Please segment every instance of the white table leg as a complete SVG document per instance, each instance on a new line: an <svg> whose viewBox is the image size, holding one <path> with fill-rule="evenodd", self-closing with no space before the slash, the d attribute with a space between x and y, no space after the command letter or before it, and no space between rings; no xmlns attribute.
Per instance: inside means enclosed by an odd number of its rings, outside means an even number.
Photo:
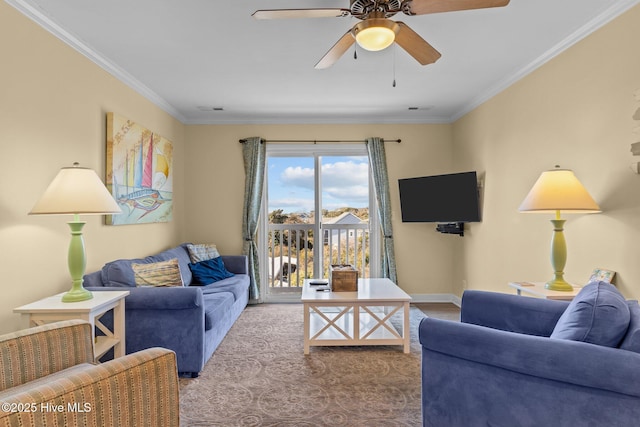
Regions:
<svg viewBox="0 0 640 427"><path fill-rule="evenodd" d="M125 333L125 300L123 297L119 302L113 309L113 323L114 321L113 331L114 337L119 340L114 347L114 358L122 357L126 354Z"/></svg>
<svg viewBox="0 0 640 427"><path fill-rule="evenodd" d="M410 353L410 335L409 314L410 306L409 302L404 302L404 321L403 327L404 349L404 353Z"/></svg>
<svg viewBox="0 0 640 427"><path fill-rule="evenodd" d="M308 355L310 351L310 307L306 302L304 305L303 303L304 311L304 354Z"/></svg>

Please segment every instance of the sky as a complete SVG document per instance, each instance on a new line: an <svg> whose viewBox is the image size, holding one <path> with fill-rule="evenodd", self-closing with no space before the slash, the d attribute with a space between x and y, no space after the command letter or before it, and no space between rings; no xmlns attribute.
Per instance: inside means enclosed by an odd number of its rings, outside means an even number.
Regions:
<svg viewBox="0 0 640 427"><path fill-rule="evenodd" d="M314 157L268 157L268 206L269 212L281 208L285 213L311 212L314 208ZM321 160L322 198L322 208L332 210L342 207L352 207L359 208L368 206L368 160L366 156L323 156Z"/></svg>

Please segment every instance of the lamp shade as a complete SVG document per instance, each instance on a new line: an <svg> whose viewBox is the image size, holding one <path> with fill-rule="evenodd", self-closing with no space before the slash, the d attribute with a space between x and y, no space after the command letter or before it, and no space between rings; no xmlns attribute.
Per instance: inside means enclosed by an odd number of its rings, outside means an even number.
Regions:
<svg viewBox="0 0 640 427"><path fill-rule="evenodd" d="M560 212L569 213L596 213L601 212L600 208L572 171L567 169L554 169L542 173L520 206L518 211L525 212L552 213Z"/></svg>
<svg viewBox="0 0 640 427"><path fill-rule="evenodd" d="M353 34L358 44L364 49L371 51L379 51L385 49L393 43L396 35L399 30L398 24L388 19L375 17L365 20L356 25L353 30Z"/></svg>
<svg viewBox="0 0 640 427"><path fill-rule="evenodd" d="M62 168L41 197L29 213L30 215L45 214L111 214L120 213L121 210L116 202L96 173L91 169L80 167L75 162L73 167Z"/></svg>

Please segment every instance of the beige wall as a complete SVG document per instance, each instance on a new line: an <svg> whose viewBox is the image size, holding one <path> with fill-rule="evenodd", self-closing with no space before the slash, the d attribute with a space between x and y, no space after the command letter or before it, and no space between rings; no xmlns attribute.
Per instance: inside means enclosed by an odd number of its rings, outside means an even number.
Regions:
<svg viewBox="0 0 640 427"><path fill-rule="evenodd" d="M458 251L461 260L460 267L454 270L454 292L460 296L465 279L469 288L505 291L507 281L541 281L550 279L552 275L549 259L552 229L549 215L519 214L517 208L541 172L557 164L572 169L602 208L603 213L594 215L566 215L565 231L568 248L568 261L565 270L567 280L583 284L595 266L617 271L617 286L629 298L640 298L640 176L631 172L630 165L640 159L631 155L630 144L640 139L639 134L633 135L634 122L631 117L640 105L633 96L640 87L640 58L638 47L640 36L640 5L626 13L456 122L452 128L457 168L475 168L485 174L483 222L472 225Z"/></svg>
<svg viewBox="0 0 640 427"><path fill-rule="evenodd" d="M0 69L0 272L2 297L0 301L0 333L18 329L20 317L12 312L13 308L49 295L67 290L70 286L67 268L67 250L70 238L66 216L26 216L61 167L70 166L74 161L91 168L104 178L105 157L106 113L112 111L134 120L172 140L174 144L176 197L173 223L167 224L111 227L103 225L103 217L83 216L87 223L84 230L88 259L88 272L97 269L105 262L120 257L145 255L169 246L181 240L181 225L184 220L183 198L184 126L87 59L29 20L4 2L0 2L0 50L3 59Z"/></svg>
<svg viewBox="0 0 640 427"><path fill-rule="evenodd" d="M242 165L242 147L238 140L245 137L258 136L273 140L362 140L370 136L380 136L389 139L402 139L400 144L387 142L386 149L391 187L392 212L399 280L399 285L411 294L431 294L450 293L453 243L456 236L444 236L434 231L435 224L402 224L401 219L397 180L401 178L441 173L452 170L451 125L288 125L188 126L186 133L187 146L185 179L189 184L186 190L186 197L189 202L189 218L185 227L187 240L201 242L215 242L223 253L238 253L242 247L241 231L244 184L244 171Z"/></svg>

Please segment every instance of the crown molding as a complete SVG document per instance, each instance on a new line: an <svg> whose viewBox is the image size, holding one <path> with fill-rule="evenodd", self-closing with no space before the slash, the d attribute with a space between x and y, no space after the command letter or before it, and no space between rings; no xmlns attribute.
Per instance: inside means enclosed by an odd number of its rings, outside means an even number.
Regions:
<svg viewBox="0 0 640 427"><path fill-rule="evenodd" d="M158 107L186 125L195 124L326 124L407 123L453 123L543 65L587 36L639 3L640 0L624 0L617 2L527 65L514 73L506 76L477 96L449 117L435 115L409 118L405 116L388 117L383 121L354 117L308 118L283 116L277 117L252 117L254 118L228 116L224 118L200 119L187 119L182 113L151 89L59 25L42 10L31 5L24 0L4 0L10 5L50 33L96 64L101 68L131 88Z"/></svg>
<svg viewBox="0 0 640 427"><path fill-rule="evenodd" d="M266 116L245 117L231 114L224 117L205 119L207 118L188 119L182 122L186 125L300 125L298 124L309 125L326 124L330 125L351 124L355 125L360 124L443 124L450 123L450 117L446 116L428 115L416 117L408 117L399 115L395 116L375 117L365 117L354 115L331 116L319 117L302 117L282 114L277 116L272 115Z"/></svg>
<svg viewBox="0 0 640 427"><path fill-rule="evenodd" d="M105 57L71 33L67 31L46 15L44 11L34 7L23 0L4 0L10 5L50 33L96 64L110 74L137 92L145 98L178 120L183 123L187 120L180 112L155 92L118 66L105 58Z"/></svg>
<svg viewBox="0 0 640 427"><path fill-rule="evenodd" d="M575 44L639 3L640 0L623 0L614 4L608 8L540 56L524 67L512 74L507 76L474 98L467 104L449 118L448 122L454 122L506 89Z"/></svg>

